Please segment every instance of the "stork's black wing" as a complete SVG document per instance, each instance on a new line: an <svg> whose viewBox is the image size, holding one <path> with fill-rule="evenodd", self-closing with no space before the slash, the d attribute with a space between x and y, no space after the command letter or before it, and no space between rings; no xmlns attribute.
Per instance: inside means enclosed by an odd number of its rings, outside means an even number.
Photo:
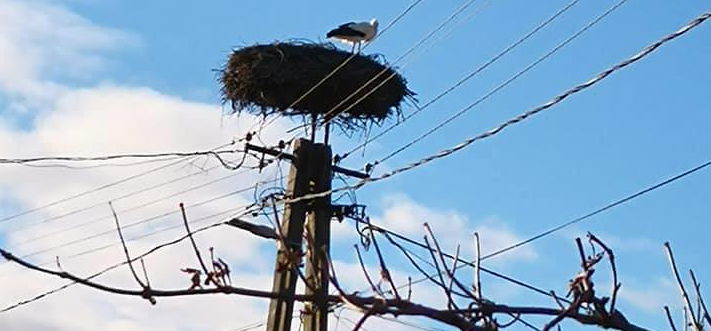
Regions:
<svg viewBox="0 0 711 331"><path fill-rule="evenodd" d="M327 38L342 36L348 36L365 37L365 33L361 32L362 31L355 30L350 27L351 26L356 23L352 22L351 22L340 25L338 28L332 30L327 33Z"/></svg>

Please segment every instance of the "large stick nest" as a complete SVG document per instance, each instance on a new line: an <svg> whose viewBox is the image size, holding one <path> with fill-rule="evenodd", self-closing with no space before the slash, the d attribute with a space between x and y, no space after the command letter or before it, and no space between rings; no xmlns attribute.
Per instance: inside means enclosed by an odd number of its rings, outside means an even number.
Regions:
<svg viewBox="0 0 711 331"><path fill-rule="evenodd" d="M353 56L350 52L339 50L331 44L296 42L292 41L250 46L234 50L222 71L220 79L224 103L229 103L234 113L247 112L265 117L274 114L289 115L318 115L323 118L335 117L334 121L344 128L352 129L365 126L370 123L381 123L385 119L399 113L404 100L413 100L414 93L407 88L405 79L379 57L358 54ZM347 60L347 62L330 77L300 100L296 101Z"/></svg>

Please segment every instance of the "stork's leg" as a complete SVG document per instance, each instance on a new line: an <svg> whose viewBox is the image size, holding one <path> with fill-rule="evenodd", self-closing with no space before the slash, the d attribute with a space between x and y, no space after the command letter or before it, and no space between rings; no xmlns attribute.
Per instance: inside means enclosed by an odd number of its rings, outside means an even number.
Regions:
<svg viewBox="0 0 711 331"><path fill-rule="evenodd" d="M351 53L355 53L356 45L355 41L352 46L352 48Z"/></svg>
<svg viewBox="0 0 711 331"><path fill-rule="evenodd" d="M360 40L358 43L358 53L362 52L361 51L362 43Z"/></svg>

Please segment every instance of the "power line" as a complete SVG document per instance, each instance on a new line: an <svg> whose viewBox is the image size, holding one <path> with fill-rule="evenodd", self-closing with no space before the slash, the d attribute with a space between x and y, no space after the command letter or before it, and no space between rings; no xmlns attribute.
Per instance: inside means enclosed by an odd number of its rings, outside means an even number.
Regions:
<svg viewBox="0 0 711 331"><path fill-rule="evenodd" d="M109 234L114 232L115 228L86 236L39 250L21 256L21 258L28 258L54 250L72 245ZM201 206L222 199L254 189L265 182L259 182L259 183L230 192L195 203L186 206L186 208ZM121 229L124 229L151 222L174 214L178 214L179 210L172 210L172 211L164 213L123 225ZM267 183L271 181L266 181Z"/></svg>
<svg viewBox="0 0 711 331"><path fill-rule="evenodd" d="M110 188L135 179L140 178L149 174L154 173L172 166L185 162L186 159L183 158L165 165L163 165L123 178L119 180L102 185L89 190L80 192L33 208L27 209L23 211L6 217L0 218L0 224L4 223L23 216L72 200L78 198ZM213 149L219 149L237 143L234 141L229 143L221 145Z"/></svg>
<svg viewBox="0 0 711 331"><path fill-rule="evenodd" d="M607 205L583 216L565 223L562 225L547 231L541 234L506 248L482 257L482 261L524 245L575 223L579 222L634 199L701 170L711 165L711 160L700 165L645 189ZM481 270L492 275L503 279L532 290L538 293L550 296L549 292L498 273L482 267ZM385 232L409 243L428 250L433 249L421 243L386 228L370 223L369 225L378 231ZM33 301L37 300L70 286L70 283L57 289L42 294L36 297ZM172 229L180 226L173 226L168 228L155 231L130 240L134 240ZM192 221L191 223L196 223L208 218L225 213L225 212ZM472 266L471 262L462 259L458 259L465 265ZM412 282L411 284L415 284L430 278L426 277ZM93 251L107 248L117 244L114 244L101 247ZM452 259L456 258L444 252L444 256ZM15 305L2 310L3 312L16 307ZM74 256L86 254L88 252L84 252Z"/></svg>
<svg viewBox="0 0 711 331"><path fill-rule="evenodd" d="M197 224L240 210L244 209L246 210L253 206L252 204L248 204L235 207L233 207L223 211L191 220L190 220L189 224ZM128 242L142 239L176 229L183 229L184 224L175 224L173 225L147 232L132 238L125 240ZM113 242L115 243L108 244L78 252L73 254L62 257L63 260L67 260L78 257L98 252L121 244L118 242ZM227 218L231 219L235 217L240 217L247 212L235 214ZM39 265L46 265L53 262L53 260L38 264ZM222 225L224 222L216 223Z"/></svg>
<svg viewBox="0 0 711 331"><path fill-rule="evenodd" d="M663 45L677 38L693 29L711 17L711 12L707 12L696 18L677 31L665 36L647 47L635 55L603 71L589 80L565 91L551 99L547 102L522 113L476 136L469 138L450 148L441 151L404 166L382 174L380 176L363 179L352 185L316 193L307 194L282 201L282 203L292 203L322 197L334 193L349 190L356 190L368 184L384 180L427 164L435 160L449 156L465 148L478 141L495 136L510 126L517 124L541 112L549 109L558 104L570 96L578 93L598 83L613 73L630 65L644 58Z"/></svg>
<svg viewBox="0 0 711 331"><path fill-rule="evenodd" d="M359 99L344 110L338 111L338 114L331 116L340 107L372 83L379 77L387 72L391 68L395 66L399 62L420 47L437 33L474 3L477 0L469 0L459 7L448 17L411 47L391 64L379 72L373 77L337 104L332 107L329 111L324 114L324 121L319 125L322 126L330 122L334 118L335 118L341 113L346 112L387 82L390 79L397 74L394 72L382 82L371 90L363 97Z"/></svg>
<svg viewBox="0 0 711 331"><path fill-rule="evenodd" d="M517 248L525 245L559 231L574 224L578 223L618 206L665 186L703 169L711 165L711 160L665 180L656 184L643 189L635 193L612 202L585 215L575 218L529 238L507 247L494 252L482 257L482 260L494 257Z"/></svg>
<svg viewBox="0 0 711 331"><path fill-rule="evenodd" d="M241 175L253 169L244 169L244 170L214 179L204 183L189 187L149 201L141 203L141 204L118 211L118 213L124 213L134 211L183 194L200 189L219 182ZM25 244L51 236L63 233L108 219L112 219L113 215L107 215L76 224L73 224L72 226L26 239L16 244L15 248L19 247ZM51 218L29 225L28 227L44 224L62 217L77 213L72 212L63 214L58 217ZM116 199L111 199L107 201L103 201L93 205L89 206L89 208L104 206L110 202L114 202L126 197L128 195L124 195ZM86 210L88 208L81 208Z"/></svg>
<svg viewBox="0 0 711 331"><path fill-rule="evenodd" d="M574 0L560 9L553 15L541 23L529 32L515 42L510 45L482 65L476 68L454 84L437 95L425 104L406 116L402 120L395 123L371 138L367 139L363 142L342 155L341 161L355 151L386 134L393 129L401 125L408 120L438 101L442 98L461 86L466 82L474 77L504 56L529 39L534 35L578 3L581 0Z"/></svg>
<svg viewBox="0 0 711 331"><path fill-rule="evenodd" d="M143 153L123 154L117 154L97 156L46 156L27 158L0 158L0 164L24 164L41 162L46 161L85 162L90 161L102 161L131 158L153 158L176 157L180 158L202 156L218 156L222 154L234 154L242 151L234 150L210 150L206 151L182 152Z"/></svg>
<svg viewBox="0 0 711 331"><path fill-rule="evenodd" d="M500 273L490 269L480 266L481 271L495 277L525 288L535 292L549 297L551 296L550 291L547 291L509 276ZM356 221L368 226L375 230L386 233L406 242L432 252L436 252L437 251L420 242L398 233L378 225L361 221ZM417 284L425 281L438 274L435 273L413 281L406 285L401 286L400 288L411 285ZM456 260L464 265L473 267L474 266L472 262L460 258ZM442 255L450 259L455 259L455 256L442 251ZM460 268L463 266L461 265L456 268Z"/></svg>
<svg viewBox="0 0 711 331"><path fill-rule="evenodd" d="M10 306L3 308L0 312L0 314L37 301L48 296L59 292L78 283L74 282L70 282L68 283L53 289L44 292L30 299L24 300ZM189 237L185 235L172 241L163 243L150 249L142 254L132 258L132 261L136 261L149 255L154 253L159 250L177 243ZM126 261L120 262L105 268L100 271L93 274L86 278L86 280L91 280L128 263ZM213 224L191 231L194 234L208 230L224 224L224 222L221 222ZM251 213L248 206L243 215ZM128 240L136 240L134 238ZM192 221L190 223L194 224Z"/></svg>
<svg viewBox="0 0 711 331"><path fill-rule="evenodd" d="M605 18L624 4L628 0L621 0L586 25L561 43L514 75L472 103L462 109L415 139L409 142L375 162L374 164L379 164L389 159L421 141L461 116L486 100L510 84L529 71L554 54Z"/></svg>
<svg viewBox="0 0 711 331"><path fill-rule="evenodd" d="M81 170L102 168L115 167L129 167L148 164L155 163L170 161L184 158L179 156L174 156L172 157L159 158L123 163L106 163L91 165L81 166L77 166L66 164L57 163L47 164L19 163L15 164L34 168L59 168L75 170Z"/></svg>
<svg viewBox="0 0 711 331"><path fill-rule="evenodd" d="M106 201L102 201L97 203L74 209L65 213L45 218L37 222L18 228L13 229L13 231L21 230L21 229L34 226L34 225L47 223L59 219L64 218L68 216L75 215L80 213L97 207L106 205L110 201L117 201L161 187L186 179L199 174L208 172L220 166L215 166L210 168L202 170L186 175L175 178L141 189L130 192Z"/></svg>
<svg viewBox="0 0 711 331"><path fill-rule="evenodd" d="M710 160L695 167L625 197L610 203L587 214L564 223L541 233L535 236L489 254L481 257L482 261L497 256L535 241L572 225L583 221L611 209L624 204L630 201L674 182L699 171L711 165ZM377 231L386 233L406 242L419 247L431 251L435 250L420 242L378 225L357 220L354 221L368 226ZM531 290L544 295L550 296L550 292L541 289L498 273L483 267L480 267L483 272L490 274ZM419 283L431 278L437 273L411 282L410 285ZM473 263L460 258L456 260L468 266L474 267ZM442 255L450 259L455 259L456 257L447 253Z"/></svg>

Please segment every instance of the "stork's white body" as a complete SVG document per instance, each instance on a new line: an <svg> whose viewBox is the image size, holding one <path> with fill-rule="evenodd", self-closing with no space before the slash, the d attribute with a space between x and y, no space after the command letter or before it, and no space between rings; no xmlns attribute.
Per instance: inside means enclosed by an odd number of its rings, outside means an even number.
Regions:
<svg viewBox="0 0 711 331"><path fill-rule="evenodd" d="M332 30L327 33L327 38L333 38L339 41L353 45L353 52L357 44L359 52L363 42L370 42L377 36L378 22L375 18L368 22L351 22L340 25L338 28Z"/></svg>

